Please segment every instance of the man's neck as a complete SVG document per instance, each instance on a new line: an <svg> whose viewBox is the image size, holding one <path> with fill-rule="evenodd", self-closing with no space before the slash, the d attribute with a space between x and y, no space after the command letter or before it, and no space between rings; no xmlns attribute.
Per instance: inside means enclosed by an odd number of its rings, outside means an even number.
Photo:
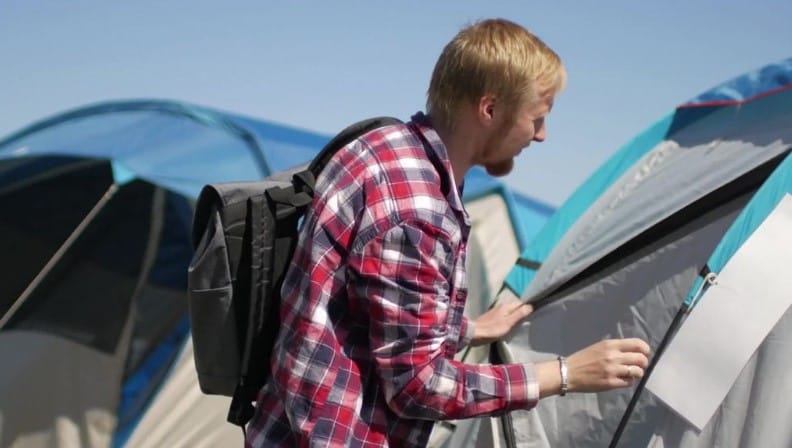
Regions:
<svg viewBox="0 0 792 448"><path fill-rule="evenodd" d="M470 132L473 128L462 123L457 123L453 130L446 128L443 124L433 122L433 126L441 139L447 150L453 173L456 185L460 187L468 170L475 164L474 159L477 152L477 140L474 133Z"/></svg>

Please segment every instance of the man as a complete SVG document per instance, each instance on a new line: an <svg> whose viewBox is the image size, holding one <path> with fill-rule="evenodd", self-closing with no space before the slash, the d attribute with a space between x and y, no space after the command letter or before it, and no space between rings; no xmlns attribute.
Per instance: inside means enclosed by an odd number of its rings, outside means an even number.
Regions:
<svg viewBox="0 0 792 448"><path fill-rule="evenodd" d="M408 124L376 129L340 150L329 162L317 182L317 196L305 220L295 257L283 285L282 328L274 351L271 378L259 394L256 412L248 428L247 446L425 446L434 421L490 415L534 407L541 397L566 392L596 391L626 386L643 374L650 348L641 340L602 341L565 359L533 365L469 365L454 361L454 354L468 343L481 344L500 339L533 310L518 302L500 304L471 323L462 315L466 298L465 258L470 225L459 191L465 174L473 165L482 165L493 175L507 175L522 148L545 139L545 120L567 76L557 55L527 30L507 20L485 20L464 29L445 47L434 69L428 93L427 114L417 113Z"/></svg>

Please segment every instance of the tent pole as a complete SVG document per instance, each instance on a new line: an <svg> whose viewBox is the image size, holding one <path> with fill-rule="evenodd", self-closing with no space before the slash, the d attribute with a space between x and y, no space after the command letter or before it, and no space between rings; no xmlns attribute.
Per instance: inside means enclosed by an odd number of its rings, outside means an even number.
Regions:
<svg viewBox="0 0 792 448"><path fill-rule="evenodd" d="M616 431L608 448L613 448L617 447L622 434L627 424L641 394L644 389L647 382L659 359L662 355L681 324L684 316L690 311L690 307L686 301L680 308L677 313L659 345L653 358L646 370L644 375L638 385L623 415Z"/></svg>
<svg viewBox="0 0 792 448"><path fill-rule="evenodd" d="M63 257L88 226L114 195L118 191L119 187L116 183L113 183L89 212L54 254L33 280L5 313L0 320L0 330L4 328L13 316Z"/></svg>

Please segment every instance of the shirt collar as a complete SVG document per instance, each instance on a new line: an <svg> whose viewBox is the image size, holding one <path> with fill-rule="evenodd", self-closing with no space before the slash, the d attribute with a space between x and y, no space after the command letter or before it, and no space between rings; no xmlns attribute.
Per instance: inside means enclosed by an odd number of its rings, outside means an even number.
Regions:
<svg viewBox="0 0 792 448"><path fill-rule="evenodd" d="M434 128L431 123L429 117L422 112L418 112L411 117L411 122L419 133L422 134L427 151L432 151L433 154L428 154L430 158L436 158L440 163L443 172L439 173L451 187L446 194L449 203L453 208L462 213L465 223L469 225L469 217L463 203L462 199L464 183L461 185L456 185L455 179L447 148Z"/></svg>

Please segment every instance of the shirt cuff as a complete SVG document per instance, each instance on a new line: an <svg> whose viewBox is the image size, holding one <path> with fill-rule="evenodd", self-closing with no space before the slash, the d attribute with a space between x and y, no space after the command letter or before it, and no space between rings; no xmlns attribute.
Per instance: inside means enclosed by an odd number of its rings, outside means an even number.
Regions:
<svg viewBox="0 0 792 448"><path fill-rule="evenodd" d="M531 363L523 364L507 364L506 367L508 378L509 401L511 410L518 409L530 409L536 406L540 397L539 385L537 379L535 365Z"/></svg>
<svg viewBox="0 0 792 448"><path fill-rule="evenodd" d="M460 345L459 349L469 346L472 341L475 334L475 326L474 322L469 319L465 319L463 323L463 330L464 330L461 341L460 340Z"/></svg>

